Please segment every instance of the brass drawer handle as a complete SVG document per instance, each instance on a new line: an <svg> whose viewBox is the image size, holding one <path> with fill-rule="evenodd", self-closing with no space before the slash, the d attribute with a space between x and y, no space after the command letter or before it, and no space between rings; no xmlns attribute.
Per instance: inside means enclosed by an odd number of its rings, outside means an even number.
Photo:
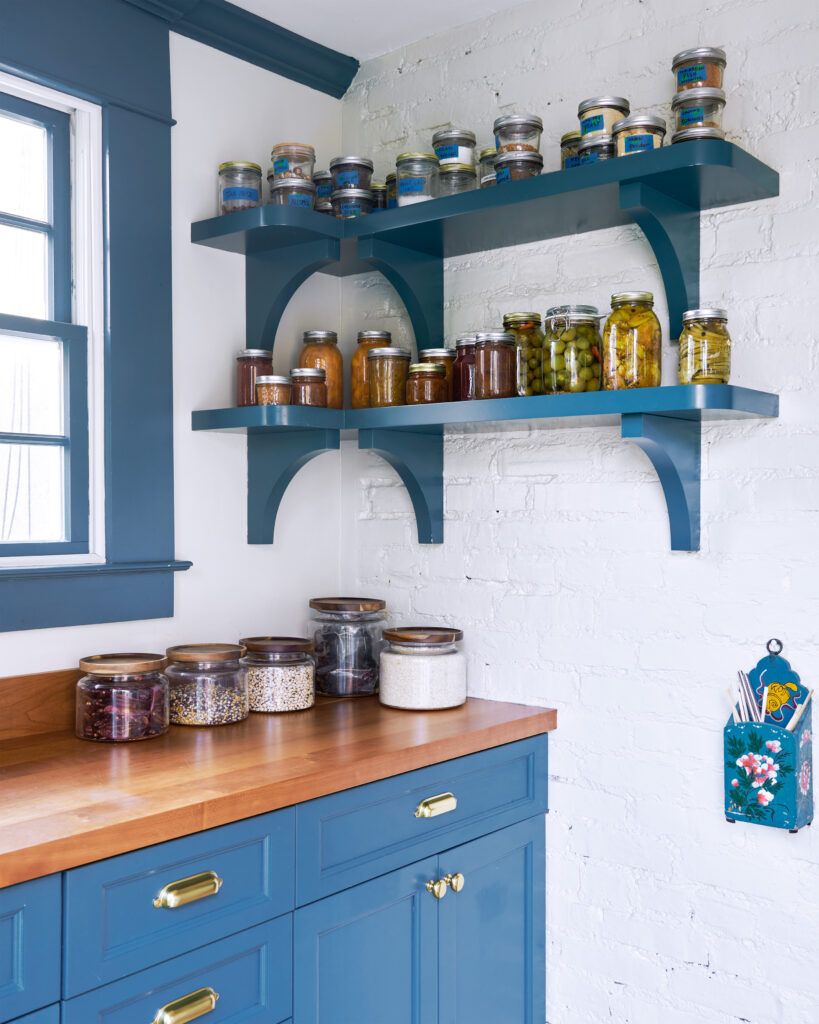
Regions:
<svg viewBox="0 0 819 1024"><path fill-rule="evenodd" d="M451 793L444 793L422 800L415 810L415 818L430 818L445 814L456 810L457 806L457 798Z"/></svg>
<svg viewBox="0 0 819 1024"><path fill-rule="evenodd" d="M153 900L153 907L173 909L217 894L223 885L223 880L213 871L206 871L166 884Z"/></svg>
<svg viewBox="0 0 819 1024"><path fill-rule="evenodd" d="M448 874L444 877L444 881L456 895L463 890L465 883L465 877L462 873L458 872L453 874Z"/></svg>
<svg viewBox="0 0 819 1024"><path fill-rule="evenodd" d="M211 1012L215 1009L219 996L214 989L207 987L196 990L167 1004L158 1010L151 1024L187 1024Z"/></svg>

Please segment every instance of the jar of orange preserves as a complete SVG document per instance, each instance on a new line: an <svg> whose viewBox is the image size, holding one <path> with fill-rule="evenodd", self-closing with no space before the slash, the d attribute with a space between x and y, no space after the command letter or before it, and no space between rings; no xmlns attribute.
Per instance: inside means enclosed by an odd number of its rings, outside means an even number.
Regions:
<svg viewBox="0 0 819 1024"><path fill-rule="evenodd" d="M446 371L443 363L423 362L410 365L406 387L406 405L438 403L449 401L450 397L447 390Z"/></svg>
<svg viewBox="0 0 819 1024"><path fill-rule="evenodd" d="M442 365L445 371L445 379L446 385L445 390L446 396L442 401L453 401L453 370L457 353L454 348L429 348L419 351L419 363L426 363Z"/></svg>
<svg viewBox="0 0 819 1024"><path fill-rule="evenodd" d="M391 346L391 332L383 330L359 331L357 348L351 359L351 402L352 408L366 408L370 406L369 387L369 375L368 354L371 349Z"/></svg>
<svg viewBox="0 0 819 1024"><path fill-rule="evenodd" d="M323 369L326 375L327 401L327 408L341 409L343 405L343 363L336 332L314 330L305 332L303 336L304 346L299 357L299 368Z"/></svg>

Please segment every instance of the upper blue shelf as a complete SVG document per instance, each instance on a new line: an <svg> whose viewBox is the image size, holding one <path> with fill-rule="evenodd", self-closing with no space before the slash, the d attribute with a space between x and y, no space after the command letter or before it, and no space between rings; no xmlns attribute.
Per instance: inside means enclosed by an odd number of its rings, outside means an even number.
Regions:
<svg viewBox="0 0 819 1024"><path fill-rule="evenodd" d="M359 261L358 240L377 239L440 257L449 257L632 223L628 187L647 187L690 210L699 211L777 196L780 184L777 172L735 145L719 140L701 140L669 146L648 153L547 173L537 177L344 221L308 210L270 205L194 223L191 229L192 242L247 255L258 255L317 240L337 240L340 244L340 264L329 271L343 274L372 269Z"/></svg>

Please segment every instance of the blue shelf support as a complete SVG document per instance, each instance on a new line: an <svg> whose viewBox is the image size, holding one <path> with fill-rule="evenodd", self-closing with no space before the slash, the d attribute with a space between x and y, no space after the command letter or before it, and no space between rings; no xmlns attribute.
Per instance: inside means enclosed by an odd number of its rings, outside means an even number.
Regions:
<svg viewBox="0 0 819 1024"><path fill-rule="evenodd" d="M650 459L657 473L664 492L669 517L671 549L681 551L697 551L700 545L701 422L699 416L688 418L659 415L630 413L621 416L621 437L634 441Z"/></svg>
<svg viewBox="0 0 819 1024"><path fill-rule="evenodd" d="M376 237L363 237L358 244L358 255L361 260L381 272L398 293L404 304L413 325L417 348L436 347L443 345L443 305L444 299L443 260L441 256L401 245L397 245Z"/></svg>
<svg viewBox="0 0 819 1024"><path fill-rule="evenodd" d="M699 306L700 258L700 217L697 209L646 184L638 181L620 182L619 191L620 207L631 215L644 234L656 257L666 293L671 338L678 339L681 328L683 311Z"/></svg>
<svg viewBox="0 0 819 1024"><path fill-rule="evenodd" d="M272 544L278 510L286 489L298 470L318 454L339 448L340 431L335 429L291 429L284 431L257 432L248 431L247 440L248 474L248 544Z"/></svg>
<svg viewBox="0 0 819 1024"><path fill-rule="evenodd" d="M359 449L375 451L396 470L408 492L415 512L419 544L438 544L443 542L443 428L439 425L416 430L372 428L359 430Z"/></svg>
<svg viewBox="0 0 819 1024"><path fill-rule="evenodd" d="M340 260L340 243L338 239L327 238L302 243L262 254L247 255L246 260L246 334L248 347L272 349L280 320L290 300L302 283L315 273Z"/></svg>

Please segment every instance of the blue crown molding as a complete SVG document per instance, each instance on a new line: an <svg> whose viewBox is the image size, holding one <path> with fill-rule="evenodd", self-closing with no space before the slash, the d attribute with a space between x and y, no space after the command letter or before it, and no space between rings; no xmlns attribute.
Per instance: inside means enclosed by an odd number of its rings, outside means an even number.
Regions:
<svg viewBox="0 0 819 1024"><path fill-rule="evenodd" d="M167 22L172 30L287 78L338 98L343 96L358 71L359 63L356 59L319 44L223 0L125 0L131 4Z"/></svg>

